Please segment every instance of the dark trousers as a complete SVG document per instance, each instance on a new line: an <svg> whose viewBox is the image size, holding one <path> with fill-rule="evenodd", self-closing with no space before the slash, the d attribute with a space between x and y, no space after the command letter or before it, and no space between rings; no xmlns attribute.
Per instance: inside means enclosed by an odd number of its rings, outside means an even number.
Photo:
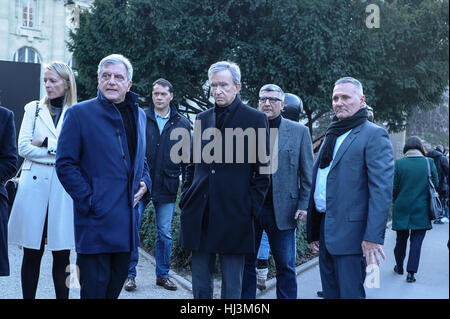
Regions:
<svg viewBox="0 0 450 319"><path fill-rule="evenodd" d="M364 287L364 283L366 272L366 261L362 254L350 255L332 255L327 250L324 238L324 225L325 215L321 222L319 249L319 264L323 293L325 299L363 299L366 297Z"/></svg>
<svg viewBox="0 0 450 319"><path fill-rule="evenodd" d="M213 299L214 276L216 261L216 255L217 254L197 251L192 251L192 277L193 295L195 299ZM219 254L219 258L222 277L221 298L224 299L240 299L241 297L242 280L244 265L244 260L245 256L242 254Z"/></svg>
<svg viewBox="0 0 450 319"><path fill-rule="evenodd" d="M276 291L278 299L297 299L297 282L295 266L296 257L295 234L295 229L283 230L279 230L276 224L273 207L264 205L261 210L260 214L255 222L255 233L256 237L255 244L256 244L255 251L258 251L263 230L265 230L268 237L271 251L275 261L276 269ZM256 266L257 254L246 254L241 298L244 299L256 299Z"/></svg>
<svg viewBox="0 0 450 319"><path fill-rule="evenodd" d="M418 269L420 258L421 248L423 240L425 236L426 230L397 230L396 245L394 249L394 254L396 262L398 268L403 269L403 265L406 254L406 249L407 245L408 237L410 238L410 247L408 260L407 267L407 272L416 273Z"/></svg>
<svg viewBox="0 0 450 319"><path fill-rule="evenodd" d="M21 279L23 298L26 299L35 299L40 271L41 262L45 247L45 240L47 236L47 218L46 216L41 243L40 250L23 248L23 257L21 271ZM53 260L52 269L52 275L54 284L56 299L69 299L69 288L66 284L66 280L70 272L67 268L70 263L70 250L62 250L58 251L52 251Z"/></svg>
<svg viewBox="0 0 450 319"><path fill-rule="evenodd" d="M81 299L117 299L127 277L130 257L130 252L124 253L112 253L90 254L77 254L77 265L79 269L80 281L81 288L80 291L80 295Z"/></svg>

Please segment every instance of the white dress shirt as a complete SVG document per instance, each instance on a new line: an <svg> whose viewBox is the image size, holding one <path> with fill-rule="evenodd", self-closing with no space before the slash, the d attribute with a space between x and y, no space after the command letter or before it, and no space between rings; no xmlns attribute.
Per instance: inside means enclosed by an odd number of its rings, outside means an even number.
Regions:
<svg viewBox="0 0 450 319"><path fill-rule="evenodd" d="M328 167L322 169L319 167L317 172L315 188L314 193L314 200L317 211L324 213L326 212L326 187L328 174L333 163L333 161L338 150L344 140L349 134L352 131L350 130L345 133L339 136L336 140L335 146L333 152L333 158Z"/></svg>

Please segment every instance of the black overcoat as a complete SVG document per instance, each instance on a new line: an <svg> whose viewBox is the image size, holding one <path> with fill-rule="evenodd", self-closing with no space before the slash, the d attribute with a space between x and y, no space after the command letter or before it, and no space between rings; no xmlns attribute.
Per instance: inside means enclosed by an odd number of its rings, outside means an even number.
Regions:
<svg viewBox="0 0 450 319"><path fill-rule="evenodd" d="M0 276L9 276L8 248L7 239L8 207L8 195L4 186L5 182L15 174L17 162L17 154L16 137L13 112L0 106Z"/></svg>
<svg viewBox="0 0 450 319"><path fill-rule="evenodd" d="M248 142L252 139L244 139L244 148L239 147L238 138L226 139L225 132L227 128L237 133L241 130L250 134L255 133L255 140L260 142L260 154L267 154L269 147L268 122L264 113L243 104L237 96L233 103L228 106L229 112L220 130L219 136L211 135L216 127L215 107L203 112L198 115L194 124L194 131L191 163L186 169L186 179L183 185L183 192L180 200L181 216L180 242L182 247L189 250L226 254L243 254L255 252L254 217L258 215L270 182L270 175L261 171L267 168L267 162L262 156L258 156L258 146ZM210 154L218 155L219 147L211 151L212 141L217 142L222 151L221 160L210 162L205 155ZM232 161L225 159L233 150ZM227 142L231 142L230 147L226 148ZM243 155L243 161L238 158ZM201 144L195 144L201 140Z"/></svg>

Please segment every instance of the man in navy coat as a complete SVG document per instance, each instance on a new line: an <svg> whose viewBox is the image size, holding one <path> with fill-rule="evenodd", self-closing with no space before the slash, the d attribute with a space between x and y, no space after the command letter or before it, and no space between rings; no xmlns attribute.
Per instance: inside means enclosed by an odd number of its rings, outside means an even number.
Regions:
<svg viewBox="0 0 450 319"><path fill-rule="evenodd" d="M13 112L5 108L0 106L0 276L9 276L8 248L7 239L8 207L8 195L5 186L5 182L15 174L17 162L17 154L16 137Z"/></svg>
<svg viewBox="0 0 450 319"><path fill-rule="evenodd" d="M59 179L66 190L74 200L74 217L77 264L80 274L81 298L117 298L127 276L130 252L138 240L138 218L137 203L151 186L151 182L145 158L145 112L137 106L137 94L131 92L133 70L128 58L114 54L103 58L98 67L98 97L82 102L71 107L67 111L58 143L56 158L56 168Z"/></svg>
<svg viewBox="0 0 450 319"><path fill-rule="evenodd" d="M382 247L384 240L386 223L389 212L392 196L394 165L392 145L386 130L368 121L368 113L361 83L352 77L345 77L336 81L333 92L332 105L335 116L327 130L325 140L313 167L312 184L307 216L307 239L313 250L319 250L319 264L324 298L331 299L349 298L354 299L365 298L364 283L367 265L379 266L385 256Z"/></svg>

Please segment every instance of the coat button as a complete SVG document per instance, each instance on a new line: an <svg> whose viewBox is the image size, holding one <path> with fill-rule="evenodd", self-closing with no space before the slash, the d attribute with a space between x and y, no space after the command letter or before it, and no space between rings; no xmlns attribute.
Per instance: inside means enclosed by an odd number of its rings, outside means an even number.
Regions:
<svg viewBox="0 0 450 319"><path fill-rule="evenodd" d="M38 178L35 176L33 176L33 179L36 180Z"/></svg>
<svg viewBox="0 0 450 319"><path fill-rule="evenodd" d="M211 174L215 174L215 170L213 170L215 169L211 170Z"/></svg>

